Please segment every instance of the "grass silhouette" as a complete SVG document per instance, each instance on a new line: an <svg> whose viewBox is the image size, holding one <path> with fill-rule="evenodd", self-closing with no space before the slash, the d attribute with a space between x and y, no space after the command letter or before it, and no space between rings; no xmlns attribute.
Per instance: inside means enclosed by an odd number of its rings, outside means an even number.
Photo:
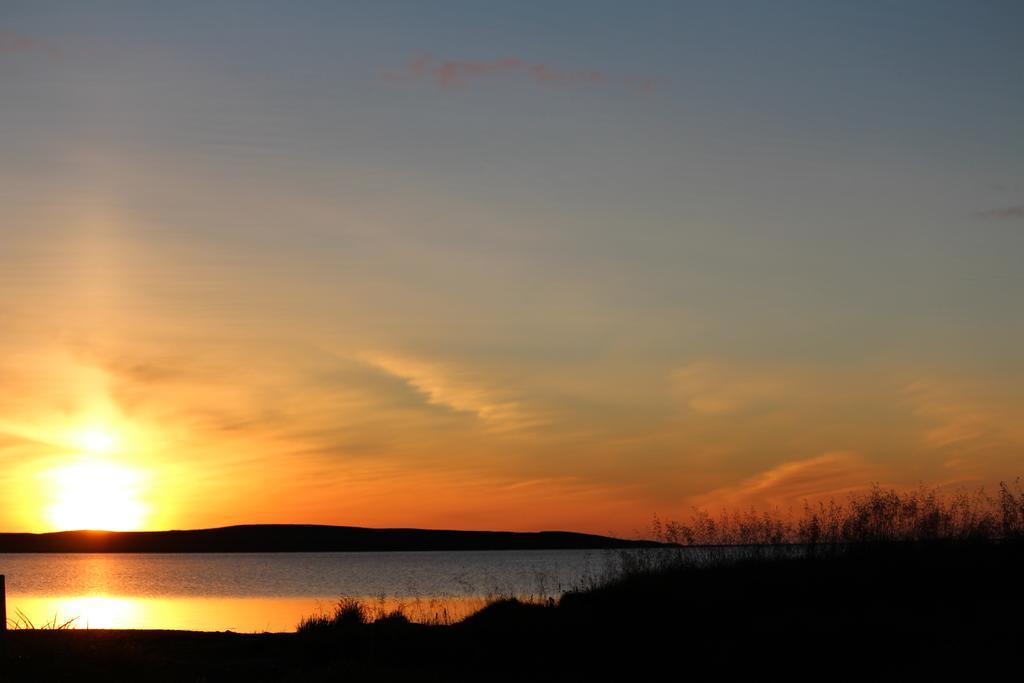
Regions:
<svg viewBox="0 0 1024 683"><path fill-rule="evenodd" d="M21 609L16 609L14 616L7 617L7 628L13 630L64 630L74 628L78 617L73 617L62 622L55 614L50 621L42 623L37 626Z"/></svg>
<svg viewBox="0 0 1024 683"><path fill-rule="evenodd" d="M553 600L520 600L510 596L497 597L460 622L444 625L413 624L406 616L397 628L381 629L375 619L365 619L340 637L363 665L385 648L389 662L404 661L411 667L425 649L449 660L447 678L469 679L484 672L531 678L544 673L566 677L623 675L634 679L654 672L667 653L677 653L674 667L699 680L774 679L890 680L943 675L975 680L1010 660L1022 632L1019 617L1024 607L1024 496L1018 481L1000 485L993 496L984 490L947 492L923 487L906 491L876 486L843 500L804 505L796 514L727 511L715 516L700 510L682 522L656 522L652 533L669 547L609 551L605 571ZM332 626L318 622L299 627L304 636L329 638ZM348 613L370 614L349 601L339 605L337 622L344 622Z"/></svg>
<svg viewBox="0 0 1024 683"><path fill-rule="evenodd" d="M326 629L341 630L355 628L370 623L404 624L410 621L401 606L386 611L382 609L374 610L371 606L356 598L346 597L338 600L330 612L324 612L303 618L296 627L297 633L307 633Z"/></svg>
<svg viewBox="0 0 1024 683"><path fill-rule="evenodd" d="M838 544L907 541L966 540L987 540L1016 538L1024 535L1024 491L1019 478L1011 483L1001 482L995 495L988 494L984 488L973 491L959 490L951 493L923 486L907 491L873 485L867 492L851 494L845 502L821 501L813 505L805 502L800 512L768 512L725 510L715 517L705 510L695 510L689 520L663 522L656 518L654 522L654 536L662 542L681 545L721 545Z"/></svg>

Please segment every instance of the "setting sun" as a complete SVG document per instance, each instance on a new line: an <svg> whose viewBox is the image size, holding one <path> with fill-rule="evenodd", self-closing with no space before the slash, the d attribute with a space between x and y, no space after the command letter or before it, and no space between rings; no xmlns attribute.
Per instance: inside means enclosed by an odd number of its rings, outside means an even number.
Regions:
<svg viewBox="0 0 1024 683"><path fill-rule="evenodd" d="M140 528L149 510L147 505L140 500L140 491L144 478L141 472L132 468L108 462L88 459L55 468L47 473L54 501L48 509L48 517L54 527L62 530L79 529L135 530Z"/></svg>
<svg viewBox="0 0 1024 683"><path fill-rule="evenodd" d="M91 453L106 453L114 450L117 444L117 440L115 436L106 430L98 428L91 428L82 432L77 436L76 440L83 449Z"/></svg>

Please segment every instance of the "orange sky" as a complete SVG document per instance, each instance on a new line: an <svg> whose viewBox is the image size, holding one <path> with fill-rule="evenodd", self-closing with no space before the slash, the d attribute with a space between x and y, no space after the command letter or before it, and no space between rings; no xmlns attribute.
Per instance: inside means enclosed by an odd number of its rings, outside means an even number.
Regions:
<svg viewBox="0 0 1024 683"><path fill-rule="evenodd" d="M654 515L680 518L693 506L785 506L871 484L989 485L1024 474L1024 323L1020 301L1024 286L1024 87L1018 17L905 4L881 11L822 3L800 9L753 3L741 18L723 4L559 5L516 3L471 13L443 3L394 11L381 4L241 5L226 1L113 11L107 5L26 3L0 12L0 501L0 530L39 531L80 526L158 529L273 522L523 530L556 528L628 535L645 534Z"/></svg>

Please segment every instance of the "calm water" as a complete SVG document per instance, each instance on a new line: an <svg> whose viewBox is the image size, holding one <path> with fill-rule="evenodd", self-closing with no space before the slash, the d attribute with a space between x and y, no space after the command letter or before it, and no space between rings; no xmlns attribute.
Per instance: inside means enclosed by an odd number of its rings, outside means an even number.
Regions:
<svg viewBox="0 0 1024 683"><path fill-rule="evenodd" d="M8 616L16 621L28 617L36 626L73 620L72 626L98 628L154 628L249 631L293 631L299 619L329 607L340 596L366 597L375 608L388 609L399 605L416 620L454 620L482 606L489 595L513 595L532 598L554 597L579 584L600 576L610 556L603 551L509 551L255 554L0 554L0 573L7 576Z"/></svg>

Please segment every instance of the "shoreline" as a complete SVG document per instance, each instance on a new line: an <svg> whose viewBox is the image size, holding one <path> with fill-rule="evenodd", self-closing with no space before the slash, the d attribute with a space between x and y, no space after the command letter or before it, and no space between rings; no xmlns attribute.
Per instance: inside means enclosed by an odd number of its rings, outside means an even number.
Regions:
<svg viewBox="0 0 1024 683"><path fill-rule="evenodd" d="M3 639L3 669L15 680L136 680L141 670L149 681L209 680L382 681L645 679L668 670L699 680L788 680L811 679L856 680L984 679L1016 663L1024 601L1024 543L963 542L940 544L870 544L840 553L783 558L760 555L711 566L669 564L624 572L618 578L541 605L500 599L457 623L438 625L412 623L399 614L379 614L372 618L351 602L294 632L261 633L143 629L88 629L9 631Z"/></svg>

